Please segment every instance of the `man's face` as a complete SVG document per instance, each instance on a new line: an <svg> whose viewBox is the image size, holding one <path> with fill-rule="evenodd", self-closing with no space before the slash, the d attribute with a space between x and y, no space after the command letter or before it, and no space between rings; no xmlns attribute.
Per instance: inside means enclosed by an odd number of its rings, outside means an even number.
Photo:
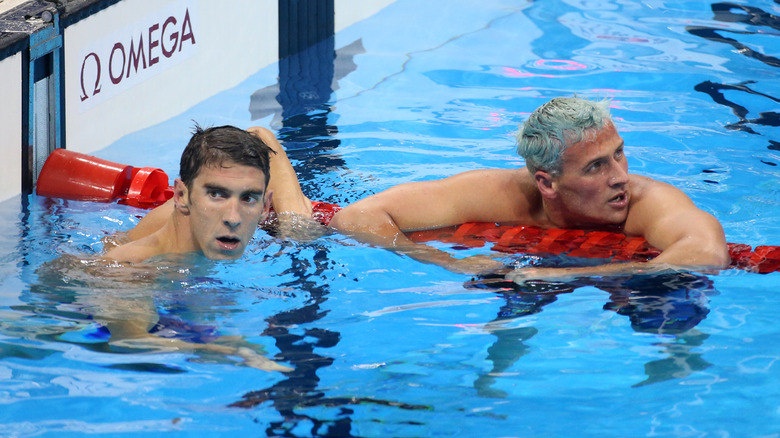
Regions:
<svg viewBox="0 0 780 438"><path fill-rule="evenodd" d="M253 167L228 162L219 167L214 166L202 168L192 183L192 187L182 201L189 207L189 215L192 232L193 245L210 259L236 259L242 256L257 227L258 222L266 217L271 203L266 193L265 178L263 171Z"/></svg>
<svg viewBox="0 0 780 438"><path fill-rule="evenodd" d="M628 166L624 152L624 143L612 123L608 123L604 128L597 131L595 138L585 139L569 147L563 154L563 170L560 176L553 178L553 185L560 199L566 221L575 226L619 225L627 219L630 198L629 185Z"/></svg>

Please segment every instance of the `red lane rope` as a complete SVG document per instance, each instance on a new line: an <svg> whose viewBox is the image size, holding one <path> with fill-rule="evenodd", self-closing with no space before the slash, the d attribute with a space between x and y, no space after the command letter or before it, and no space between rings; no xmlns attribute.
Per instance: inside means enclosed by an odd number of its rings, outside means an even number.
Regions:
<svg viewBox="0 0 780 438"><path fill-rule="evenodd" d="M498 252L561 255L573 257L610 259L616 261L648 261L659 255L661 251L651 246L644 238L628 236L618 233L602 231L588 231L572 229L544 229L534 226L509 226L492 223L479 222L428 230L406 233L410 240L420 243L435 241L452 244L454 249L464 249L481 247L492 243L491 249ZM759 246L754 249L749 245L728 243L732 267L764 274L780 270L780 246ZM327 226L335 213L341 209L338 205L313 201L313 217Z"/></svg>
<svg viewBox="0 0 780 438"><path fill-rule="evenodd" d="M632 237L613 232L558 229L544 229L533 226L502 226L490 223L469 223L456 227L450 227L434 230L418 231L406 234L411 240L422 243L436 240L454 244L458 247L465 248L481 247L492 242L492 250L509 253L521 253L563 255L574 257L599 258L623 261L647 261L659 255L661 251L651 246L643 237ZM780 270L780 246L759 246L752 250L750 245L729 243L729 252L732 260L731 267L743 269L764 274Z"/></svg>
<svg viewBox="0 0 780 438"><path fill-rule="evenodd" d="M493 223L467 223L462 225L433 230L408 233L410 239L417 242L436 241L454 244L454 248L483 247L487 242L492 244L492 250L510 253L548 254L627 261L647 261L661 253L641 237L630 237L613 232L558 229L546 229L530 226L500 226ZM116 201L144 208L150 208L163 203L174 194L168 184L168 177L162 170L153 168L136 168L57 148L48 158L41 171L37 184L38 195L69 199L108 202ZM768 273L780 270L780 246L759 246L753 249L748 245L729 243L729 250L733 267L761 273ZM312 205L314 218L327 226L340 207L334 204L314 201Z"/></svg>

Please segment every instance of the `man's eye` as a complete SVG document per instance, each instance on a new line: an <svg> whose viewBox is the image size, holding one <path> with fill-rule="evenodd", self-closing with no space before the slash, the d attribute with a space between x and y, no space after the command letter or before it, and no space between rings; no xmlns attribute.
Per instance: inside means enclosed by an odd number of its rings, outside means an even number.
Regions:
<svg viewBox="0 0 780 438"><path fill-rule="evenodd" d="M212 190L207 192L208 196L215 199L224 198L225 196L223 192L219 191Z"/></svg>
<svg viewBox="0 0 780 438"><path fill-rule="evenodd" d="M258 203L260 199L260 195L244 195L246 196L242 197L242 201L249 204L254 204Z"/></svg>

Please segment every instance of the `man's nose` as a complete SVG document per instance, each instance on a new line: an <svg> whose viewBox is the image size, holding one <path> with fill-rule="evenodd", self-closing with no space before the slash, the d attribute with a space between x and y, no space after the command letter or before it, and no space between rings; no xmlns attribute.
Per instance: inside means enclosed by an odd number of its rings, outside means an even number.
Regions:
<svg viewBox="0 0 780 438"><path fill-rule="evenodd" d="M226 225L232 229L238 227L241 223L241 217L239 209L239 202L236 200L229 200L225 208L223 215L223 221Z"/></svg>
<svg viewBox="0 0 780 438"><path fill-rule="evenodd" d="M620 185L627 184L629 180L627 165L623 162L619 161L613 161L611 166L610 185Z"/></svg>

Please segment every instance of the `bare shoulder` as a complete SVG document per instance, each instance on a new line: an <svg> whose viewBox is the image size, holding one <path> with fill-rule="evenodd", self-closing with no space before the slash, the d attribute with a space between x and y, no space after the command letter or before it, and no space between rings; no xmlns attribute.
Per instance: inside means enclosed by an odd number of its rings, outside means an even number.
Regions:
<svg viewBox="0 0 780 438"><path fill-rule="evenodd" d="M155 256L161 254L160 243L156 235L152 234L135 241L130 242L111 249L104 254L102 258L123 262L138 263Z"/></svg>
<svg viewBox="0 0 780 438"><path fill-rule="evenodd" d="M480 169L463 172L443 179L405 183L395 186L359 202L366 203L365 201L380 202L392 200L394 205L396 198L402 197L408 201L415 198L423 199L428 202L444 199L450 202L464 201L470 203L476 202L476 198L483 198L493 193L515 193L521 190L521 186L527 183L530 178L524 178L523 174L529 173L523 169Z"/></svg>
<svg viewBox="0 0 780 438"><path fill-rule="evenodd" d="M652 212L659 213L666 209L670 209L679 210L679 209L696 208L692 201L683 191L671 184L653 179L645 176L630 174L631 210L647 214Z"/></svg>
<svg viewBox="0 0 780 438"><path fill-rule="evenodd" d="M529 172L524 167L519 169L481 169L468 171L455 175L449 178L482 178L489 179L494 182L499 181L509 183L517 183L524 180L531 180Z"/></svg>
<svg viewBox="0 0 780 438"><path fill-rule="evenodd" d="M657 240L664 241L656 234L661 233L673 238L680 233L704 232L710 229L717 234L722 233L722 229L716 219L696 206L690 198L680 189L670 184L639 175L631 175L631 203L627 220L625 226L625 231L630 234L644 235L649 241L653 237Z"/></svg>
<svg viewBox="0 0 780 438"><path fill-rule="evenodd" d="M532 177L525 167L518 169L488 169L466 172L449 178L456 184L455 189L462 194L457 197L462 209L468 209L470 213L464 221L511 223L531 223L536 210L541 203L540 196Z"/></svg>

